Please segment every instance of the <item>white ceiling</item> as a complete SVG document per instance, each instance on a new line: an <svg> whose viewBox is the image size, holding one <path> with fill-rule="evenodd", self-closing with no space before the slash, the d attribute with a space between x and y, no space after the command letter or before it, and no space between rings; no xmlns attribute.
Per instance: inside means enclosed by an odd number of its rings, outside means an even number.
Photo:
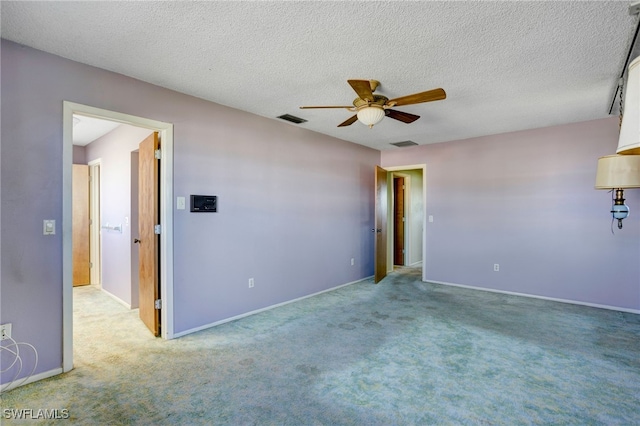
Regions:
<svg viewBox="0 0 640 426"><path fill-rule="evenodd" d="M89 117L88 116L74 115L73 118L74 122L73 127L73 145L85 146L97 139L110 132L121 125L121 123Z"/></svg>
<svg viewBox="0 0 640 426"><path fill-rule="evenodd" d="M275 120L278 115L290 114L309 120L298 126L378 149L399 149L388 144L408 140L425 144L607 117L638 18L629 15L626 1L521 1L497 2L475 1L392 1L376 2L354 1L113 2L21 2L1 1L1 35L5 39ZM442 87L447 91L447 100L396 108L422 117L408 125L388 118L370 130L358 122L343 128L335 127L354 114L344 109L300 110L301 105L349 105L356 96L346 79L376 79L382 83L376 92L392 98Z"/></svg>

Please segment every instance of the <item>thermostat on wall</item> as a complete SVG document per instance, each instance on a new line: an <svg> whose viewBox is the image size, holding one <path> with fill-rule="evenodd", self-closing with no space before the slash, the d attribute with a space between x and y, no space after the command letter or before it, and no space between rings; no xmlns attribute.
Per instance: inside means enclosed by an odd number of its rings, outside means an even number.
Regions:
<svg viewBox="0 0 640 426"><path fill-rule="evenodd" d="M195 195L191 195L191 203L190 212L217 212L217 196Z"/></svg>

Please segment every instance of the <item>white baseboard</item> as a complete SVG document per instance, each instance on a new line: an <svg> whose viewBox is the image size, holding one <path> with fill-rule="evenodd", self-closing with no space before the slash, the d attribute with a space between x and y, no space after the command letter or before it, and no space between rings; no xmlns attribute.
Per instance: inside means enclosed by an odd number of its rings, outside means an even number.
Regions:
<svg viewBox="0 0 640 426"><path fill-rule="evenodd" d="M570 304L579 305L597 308L617 311L638 314L640 314L640 310L606 305L597 304L566 299L555 298L537 295L507 291L467 285L446 282L431 280L425 280L424 282L470 289L490 292L539 299Z"/></svg>
<svg viewBox="0 0 640 426"><path fill-rule="evenodd" d="M103 288L100 290L106 294L116 301L130 310L132 309L130 304L126 303L126 302L115 295L111 293Z"/></svg>
<svg viewBox="0 0 640 426"><path fill-rule="evenodd" d="M276 304L263 308L218 321L208 324L173 334L172 338L176 338L204 330L210 328L246 317L293 303L331 291L373 278L373 276L369 276L361 279L344 284L311 294L287 301Z"/></svg>
<svg viewBox="0 0 640 426"><path fill-rule="evenodd" d="M40 373L34 375L25 380L25 377L14 380L16 384L8 387L8 390L14 389L31 383L52 377L64 373L62 368L55 369ZM3 383L0 385L4 386L8 384Z"/></svg>

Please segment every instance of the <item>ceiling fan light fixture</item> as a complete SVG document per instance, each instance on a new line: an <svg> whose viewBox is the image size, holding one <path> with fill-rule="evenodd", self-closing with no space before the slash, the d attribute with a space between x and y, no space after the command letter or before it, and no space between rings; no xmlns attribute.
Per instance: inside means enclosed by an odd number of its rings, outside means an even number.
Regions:
<svg viewBox="0 0 640 426"><path fill-rule="evenodd" d="M379 123L385 116L385 112L382 106L375 105L360 108L357 113L358 120L370 128Z"/></svg>
<svg viewBox="0 0 640 426"><path fill-rule="evenodd" d="M623 193L624 189L633 188L640 188L640 155L610 155L598 158L595 188L615 190L616 196L611 209L611 213L614 219L618 220L618 228L622 230L622 220L629 216L629 207L623 202L625 201Z"/></svg>

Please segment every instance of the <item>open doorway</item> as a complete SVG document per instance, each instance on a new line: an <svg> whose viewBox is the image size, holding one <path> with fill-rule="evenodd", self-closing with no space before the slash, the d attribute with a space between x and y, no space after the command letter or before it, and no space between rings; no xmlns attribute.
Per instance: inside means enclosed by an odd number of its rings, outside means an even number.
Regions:
<svg viewBox="0 0 640 426"><path fill-rule="evenodd" d="M390 241L392 245L393 259L393 266L407 266L416 267L420 266L423 260L424 208L424 174L421 168L412 170L390 171L391 193L390 209L389 211L392 221L390 228Z"/></svg>
<svg viewBox="0 0 640 426"><path fill-rule="evenodd" d="M157 170L147 170L151 167L157 169L158 160L154 154L160 143L158 133L150 129L78 114L74 114L73 140L74 144L73 187L73 287L93 285L95 289L114 299L129 310L138 310L140 318L155 336L160 334L159 309L154 305L159 296L157 275L159 260L156 255L154 228L159 222L157 217L158 181ZM142 212L152 215L143 226L139 228L139 220ZM141 149L149 138L153 139L146 155L140 155ZM144 182L148 186L140 202L140 187ZM146 278L142 281L146 286L140 286L140 275L144 272ZM141 180L141 173L151 173L150 177ZM74 304L74 313L85 315L92 313L80 313ZM146 167L139 167L141 159L146 161ZM74 296L87 293L76 290ZM146 206L146 210L138 208L141 203ZM94 312L101 309L89 308ZM141 251L147 255L140 257ZM91 206L103 206L96 209Z"/></svg>
<svg viewBox="0 0 640 426"><path fill-rule="evenodd" d="M406 262L405 256L408 252L408 248L407 243L409 239L404 237L410 236L409 224L407 219L406 190L406 186L410 181L410 177L399 173L393 173L392 176L392 215L393 225L392 229L393 241L393 266L405 266Z"/></svg>
<svg viewBox="0 0 640 426"><path fill-rule="evenodd" d="M418 268L423 269L426 238L425 230L426 222L425 210L426 200L426 165L407 165L409 166L387 167L388 195L389 200L388 204L387 225L388 232L387 245L387 263L389 272L393 270L394 266Z"/></svg>
<svg viewBox="0 0 640 426"><path fill-rule="evenodd" d="M139 143L152 134L153 130L97 118L74 114L73 138L74 142L73 187L73 256L74 286L91 284L129 309L138 309L138 257L139 245L132 242L140 239L138 225ZM79 227L85 232L76 232ZM88 222L80 220L88 217ZM85 277L82 281L76 277Z"/></svg>
<svg viewBox="0 0 640 426"><path fill-rule="evenodd" d="M128 115L64 101L63 135L63 228L69 230L72 226L72 186L71 173L74 154L73 135L74 115L79 118L84 117L109 121L118 125L127 125L143 129L148 133L155 133L162 142L162 152L158 152L160 173L158 173L159 193L158 207L159 219L158 238L160 245L158 260L160 264L159 274L160 291L163 296L157 303L160 313L160 320L163 325L161 337L168 339L173 338L173 285L171 272L173 267L172 258L172 174L173 128L171 124ZM73 265L71 236L67 231L63 237L63 372L73 369L73 294L72 275ZM117 240L127 229L130 236L131 216L128 209L126 214L115 215L109 220L102 214L98 222L100 229L98 234L103 236L98 243L94 237L92 242L99 247L94 249L94 254L99 253L100 274L92 279L104 286L105 269L102 260L105 254L105 231ZM93 159L95 171L99 173L101 183L98 187L103 188L105 176L105 164L102 159ZM132 151L126 153L126 161L129 166L134 158Z"/></svg>

